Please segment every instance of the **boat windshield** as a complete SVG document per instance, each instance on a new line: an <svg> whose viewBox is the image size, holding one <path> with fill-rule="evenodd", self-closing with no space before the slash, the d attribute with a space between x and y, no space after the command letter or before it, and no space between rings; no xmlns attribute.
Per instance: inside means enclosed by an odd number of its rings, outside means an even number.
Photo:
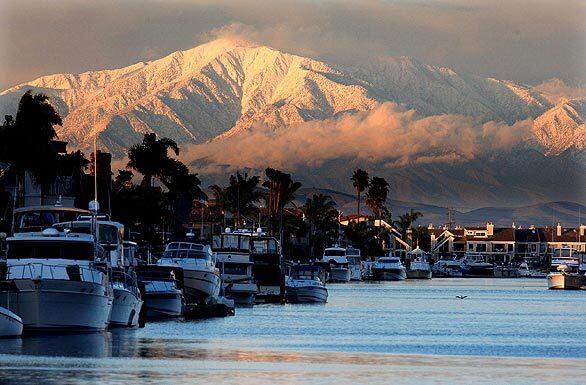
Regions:
<svg viewBox="0 0 586 385"><path fill-rule="evenodd" d="M60 222L71 221L75 220L79 214L86 211L80 210L61 210L58 208L50 210L43 210L29 211L15 214L15 232L17 233L21 232L40 231L53 225Z"/></svg>
<svg viewBox="0 0 586 385"><path fill-rule="evenodd" d="M346 255L346 251L343 249L326 249L324 252L324 256L344 256Z"/></svg>
<svg viewBox="0 0 586 385"><path fill-rule="evenodd" d="M120 238L122 240L122 236L119 232L117 227L111 224L99 223L99 240L101 244L118 244ZM91 234L91 223L87 222L69 222L63 225L53 226L60 229L66 228L76 233Z"/></svg>
<svg viewBox="0 0 586 385"><path fill-rule="evenodd" d="M211 260L211 255L203 250L186 250L180 249L182 250L167 250L163 253L162 258L177 259L192 259Z"/></svg>
<svg viewBox="0 0 586 385"><path fill-rule="evenodd" d="M44 241L13 241L8 244L7 259L58 259L81 260L94 260L94 249L93 244L84 242L66 242Z"/></svg>

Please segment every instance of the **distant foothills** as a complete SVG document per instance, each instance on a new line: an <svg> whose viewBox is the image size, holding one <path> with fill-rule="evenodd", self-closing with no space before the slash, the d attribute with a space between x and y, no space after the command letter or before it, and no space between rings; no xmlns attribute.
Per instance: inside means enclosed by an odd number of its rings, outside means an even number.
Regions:
<svg viewBox="0 0 586 385"><path fill-rule="evenodd" d="M331 189L340 207L346 199L342 192L353 193L347 175L359 167L387 180L394 213L416 205L430 222L445 222L445 207L454 206L456 220L479 222L485 214L497 223L550 223L557 219L577 222L581 207L567 202L585 203L586 98L582 89L563 95L564 84L550 83L545 87L458 73L450 69L428 65L407 57L381 59L355 68L284 53L262 45L222 38L155 60L117 69L45 76L0 92L0 113L14 116L19 100L27 90L44 94L63 120L55 129L59 139L68 142L71 148L89 154L95 136L101 149L112 154L116 165L127 166L129 148L143 140L144 133L155 133L157 138L168 138L182 148L178 159L208 184L224 184L227 175L240 171L249 175L262 175L268 165L291 173L305 185ZM437 207L402 202L427 202ZM489 205L495 208L464 212ZM528 207L511 211L508 207Z"/></svg>

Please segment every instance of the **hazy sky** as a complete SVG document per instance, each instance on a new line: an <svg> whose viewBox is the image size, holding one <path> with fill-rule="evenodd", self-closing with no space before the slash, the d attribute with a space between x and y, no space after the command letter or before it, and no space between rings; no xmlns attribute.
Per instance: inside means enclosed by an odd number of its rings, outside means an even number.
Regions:
<svg viewBox="0 0 586 385"><path fill-rule="evenodd" d="M235 1L125 0L76 1L58 0L49 1L1 0L0 9L0 89L43 75L60 72L82 72L87 70L120 67L139 61L157 58L176 50L189 48L220 35L237 34L285 51L338 62L350 63L364 61L373 56L412 56L431 64L450 67L458 71L530 83L556 77L571 81L586 81L586 1L557 0L545 1L453 0L382 1L360 0L336 1L270 1L248 0Z"/></svg>

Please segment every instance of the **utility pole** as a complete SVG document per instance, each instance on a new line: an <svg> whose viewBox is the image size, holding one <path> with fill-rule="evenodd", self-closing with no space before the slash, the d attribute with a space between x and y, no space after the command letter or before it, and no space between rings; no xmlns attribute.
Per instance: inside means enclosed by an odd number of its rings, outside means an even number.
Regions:
<svg viewBox="0 0 586 385"><path fill-rule="evenodd" d="M447 209L447 220L446 225L450 230L454 225L454 212L453 207L449 206Z"/></svg>

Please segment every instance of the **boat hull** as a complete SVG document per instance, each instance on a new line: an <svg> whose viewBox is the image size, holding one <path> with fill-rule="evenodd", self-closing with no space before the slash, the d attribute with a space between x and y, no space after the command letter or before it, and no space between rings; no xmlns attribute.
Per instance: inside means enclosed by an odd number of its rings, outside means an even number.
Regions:
<svg viewBox="0 0 586 385"><path fill-rule="evenodd" d="M183 308L183 297L180 290L169 292L154 292L146 293L144 297L146 308L146 316L150 318L169 318L178 317L182 314Z"/></svg>
<svg viewBox="0 0 586 385"><path fill-rule="evenodd" d="M0 293L0 306L6 307L9 302L10 310L19 315L22 319L25 332L62 331L78 332L97 331L104 331L108 325L113 302L112 291L110 287L95 283L82 281L50 280L40 280L22 279L13 281L18 290Z"/></svg>
<svg viewBox="0 0 586 385"><path fill-rule="evenodd" d="M551 273L547 275L548 289L555 290L579 290L586 285L586 277L581 275L575 274Z"/></svg>
<svg viewBox="0 0 586 385"><path fill-rule="evenodd" d="M236 305L243 306L252 306L254 303L258 292L258 288L256 284L252 283L229 283L224 285L224 289L226 298L232 299Z"/></svg>
<svg viewBox="0 0 586 385"><path fill-rule="evenodd" d="M353 281L361 281L362 279L362 271L360 266L351 266L350 269L351 275L350 280Z"/></svg>
<svg viewBox="0 0 586 385"><path fill-rule="evenodd" d="M416 269L418 270L408 270L407 273L407 278L410 279L431 279L432 277L432 272L429 270L422 270Z"/></svg>
<svg viewBox="0 0 586 385"><path fill-rule="evenodd" d="M183 291L187 302L204 302L211 298L218 297L220 291L221 279L219 274L206 270L193 270L184 268L183 273Z"/></svg>
<svg viewBox="0 0 586 385"><path fill-rule="evenodd" d="M0 338L21 336L23 330L23 326L22 319L18 316L6 308L0 307Z"/></svg>
<svg viewBox="0 0 586 385"><path fill-rule="evenodd" d="M406 279L407 275L405 269L380 269L374 268L373 271L374 279L378 281L401 281Z"/></svg>
<svg viewBox="0 0 586 385"><path fill-rule="evenodd" d="M349 269L348 268L338 267L332 267L330 271L329 282L336 283L346 283L350 281L351 277L351 273Z"/></svg>
<svg viewBox="0 0 586 385"><path fill-rule="evenodd" d="M111 314L110 315L110 327L137 327L139 323L139 316L143 301L132 292L125 288L114 287L113 290L114 297Z"/></svg>
<svg viewBox="0 0 586 385"><path fill-rule="evenodd" d="M289 285L286 289L286 298L287 302L294 303L326 303L328 296L328 290L324 287L317 286L297 287L289 287Z"/></svg>

